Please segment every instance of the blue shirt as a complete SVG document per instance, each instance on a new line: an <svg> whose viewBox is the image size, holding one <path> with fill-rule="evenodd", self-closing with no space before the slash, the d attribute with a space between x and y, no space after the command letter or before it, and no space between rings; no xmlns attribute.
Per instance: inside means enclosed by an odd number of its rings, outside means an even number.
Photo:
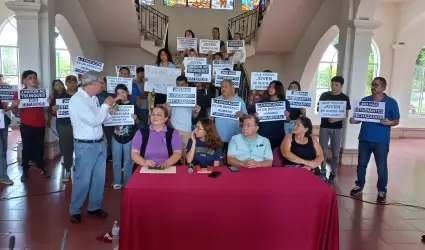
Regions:
<svg viewBox="0 0 425 250"><path fill-rule="evenodd" d="M216 116L215 120L215 124L216 128L221 140L224 142L229 142L232 137L233 136L239 134L241 125L239 119L237 120L222 118L217 118ZM241 102L241 110L244 114L248 114L247 113L246 105L242 98L238 97L240 96L235 95L234 99L229 101L236 101ZM224 100L223 96L219 96L214 99L220 100Z"/></svg>
<svg viewBox="0 0 425 250"><path fill-rule="evenodd" d="M205 146L205 142L198 139L196 141L194 158L192 163L195 165L208 165L213 166L215 160L216 161L221 161L223 157L222 156L222 150L221 148L213 149L208 148ZM187 146L186 151L189 152L192 146L192 139L189 139Z"/></svg>
<svg viewBox="0 0 425 250"><path fill-rule="evenodd" d="M389 144L391 135L391 126L387 126L380 123L362 122L361 128L359 136L359 140L376 143ZM396 120L400 119L399 107L396 100L384 94L384 98L380 102L385 102L385 118L388 118L390 120ZM373 96L367 96L360 101L375 101Z"/></svg>
<svg viewBox="0 0 425 250"><path fill-rule="evenodd" d="M136 82L133 82L132 84L132 88L131 101L132 103L136 103L137 97L141 96L141 92Z"/></svg>
<svg viewBox="0 0 425 250"><path fill-rule="evenodd" d="M269 160L273 160L273 155L269 140L267 138L257 135L256 139L252 141L248 140L248 138L241 134L239 134L232 137L228 147L228 156L234 157L240 161L245 161L249 159L252 159L258 162L261 162L267 159Z"/></svg>

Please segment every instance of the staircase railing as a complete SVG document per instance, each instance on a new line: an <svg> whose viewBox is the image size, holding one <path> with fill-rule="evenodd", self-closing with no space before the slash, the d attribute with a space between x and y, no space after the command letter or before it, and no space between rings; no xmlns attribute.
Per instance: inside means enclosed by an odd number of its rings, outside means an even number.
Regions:
<svg viewBox="0 0 425 250"><path fill-rule="evenodd" d="M253 39L258 35L259 27L261 26L261 22L265 14L266 9L270 2L270 0L262 0L257 8L243 13L239 15L228 20L228 40L231 40L233 35L236 33L241 33L241 39L244 40L246 44L250 44Z"/></svg>
<svg viewBox="0 0 425 250"><path fill-rule="evenodd" d="M235 66L235 70L241 71L241 79L238 91L238 95L247 103L247 99L250 91L250 77L244 63L241 63Z"/></svg>
<svg viewBox="0 0 425 250"><path fill-rule="evenodd" d="M156 46L161 46L167 48L168 46L168 29L169 17L152 7L139 2L139 1L135 0L136 9L138 12L138 17L141 27L141 32L143 36L154 41Z"/></svg>

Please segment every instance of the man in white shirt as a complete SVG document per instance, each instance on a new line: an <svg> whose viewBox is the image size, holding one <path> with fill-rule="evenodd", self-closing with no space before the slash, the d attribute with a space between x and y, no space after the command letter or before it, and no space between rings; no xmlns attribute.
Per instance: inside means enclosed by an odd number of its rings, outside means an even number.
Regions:
<svg viewBox="0 0 425 250"><path fill-rule="evenodd" d="M107 97L101 107L96 96L101 90L100 73L93 71L87 71L82 78L82 89L75 94L70 100L69 107L69 113L73 128L75 155L75 162L74 175L70 208L70 219L72 223L77 223L81 222L81 218L80 211L85 201L88 193L89 195L88 214L103 218L107 218L107 213L101 209L105 182L106 162L106 150L103 135L102 124L107 117L115 111L111 107L114 101L112 97Z"/></svg>

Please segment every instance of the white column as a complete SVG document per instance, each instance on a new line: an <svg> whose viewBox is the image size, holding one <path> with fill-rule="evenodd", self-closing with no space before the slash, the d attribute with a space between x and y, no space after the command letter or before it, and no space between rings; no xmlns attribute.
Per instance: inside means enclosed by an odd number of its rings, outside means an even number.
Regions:
<svg viewBox="0 0 425 250"><path fill-rule="evenodd" d="M406 67L406 46L403 44L396 44L392 46L394 51L393 58L393 62L391 80L390 86L387 87L387 95L389 87L390 96L395 99L396 99L399 105L400 113L400 119L401 123L409 118L409 112L408 112L410 104L410 99L411 91L407 90L405 84L399 84L406 81L406 74L412 74L412 72L404 70Z"/></svg>
<svg viewBox="0 0 425 250"><path fill-rule="evenodd" d="M349 27L347 27L346 40L341 43L345 44L344 53L344 57L342 61L342 67L338 66L338 73L345 77L346 82L344 86L344 91L349 97L352 104L365 96L368 65L372 38L374 34L374 30L381 26L381 22L374 20L354 20ZM353 125L346 122L343 133L342 144L342 148L341 165L356 165L357 163L358 136L360 131L360 125Z"/></svg>
<svg viewBox="0 0 425 250"><path fill-rule="evenodd" d="M37 72L41 88L51 88L51 83L55 76L55 23L55 15L53 1L49 0L49 5L40 3L40 0L36 0L33 2L25 2L21 0L6 2L6 6L11 10L14 11L17 22L20 70L22 72L29 69ZM52 159L59 154L58 139L53 133L50 128L46 128L45 147L45 159Z"/></svg>

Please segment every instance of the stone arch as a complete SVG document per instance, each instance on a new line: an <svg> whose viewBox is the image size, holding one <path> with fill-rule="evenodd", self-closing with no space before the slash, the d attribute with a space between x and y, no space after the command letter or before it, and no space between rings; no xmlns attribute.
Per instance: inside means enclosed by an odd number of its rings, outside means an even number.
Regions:
<svg viewBox="0 0 425 250"><path fill-rule="evenodd" d="M375 13L378 7L380 0L358 0L357 2L357 6L354 6L355 14L355 19L364 20L373 20L374 16Z"/></svg>
<svg viewBox="0 0 425 250"><path fill-rule="evenodd" d="M55 20L56 26L64 40L66 44L68 50L71 56L72 62L75 63L75 60L77 56L84 56L84 54L78 39L73 29L67 20L63 15L59 14L55 15Z"/></svg>

